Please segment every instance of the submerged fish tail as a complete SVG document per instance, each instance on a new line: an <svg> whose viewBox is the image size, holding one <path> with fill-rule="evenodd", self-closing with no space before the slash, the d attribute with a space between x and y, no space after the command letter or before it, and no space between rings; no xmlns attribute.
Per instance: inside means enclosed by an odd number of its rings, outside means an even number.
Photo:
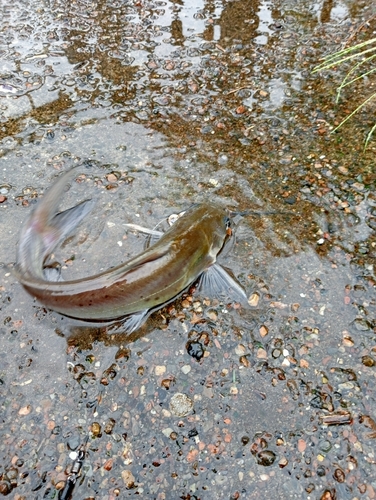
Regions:
<svg viewBox="0 0 376 500"><path fill-rule="evenodd" d="M48 255L63 241L90 211L93 207L95 201L87 200L63 212L57 213L61 195L69 181L77 174L77 166L60 177L57 181L45 194L33 210L28 219L21 232L17 253L16 268L16 274L25 274L31 277L44 279L43 268L43 263Z"/></svg>

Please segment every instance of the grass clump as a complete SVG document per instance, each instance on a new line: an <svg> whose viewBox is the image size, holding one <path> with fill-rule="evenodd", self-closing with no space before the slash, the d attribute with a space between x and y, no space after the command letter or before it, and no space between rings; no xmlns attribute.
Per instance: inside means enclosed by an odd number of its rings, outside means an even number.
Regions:
<svg viewBox="0 0 376 500"><path fill-rule="evenodd" d="M366 77L371 74L376 72L376 65L372 64L376 58L376 37L369 40L344 49L329 55L324 58L322 63L315 67L313 72L319 72L350 61L356 62L347 73L337 91L336 104L339 100L343 89L348 86L361 79ZM371 101L376 98L376 91L370 94L363 102L344 119L332 132L334 132L344 125L352 117ZM376 129L376 122L367 135L364 148L366 148L371 138L373 133ZM367 69L370 63L373 67Z"/></svg>

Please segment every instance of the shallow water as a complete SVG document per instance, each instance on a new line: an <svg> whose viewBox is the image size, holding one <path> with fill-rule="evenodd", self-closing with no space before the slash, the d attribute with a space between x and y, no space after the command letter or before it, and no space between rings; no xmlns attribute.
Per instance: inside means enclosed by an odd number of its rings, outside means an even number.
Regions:
<svg viewBox="0 0 376 500"><path fill-rule="evenodd" d="M363 153L364 140L374 121L374 107L368 107L333 135L329 131L365 98L375 80L359 81L335 107L335 92L346 72L344 67L313 75L312 70L324 55L370 36L375 25L360 25L372 16L372 1L341 1L123 2L78 2L2 2L0 24L0 255L1 297L0 358L1 399L0 492L15 498L56 498L73 462L70 454L91 432L83 469L72 498L224 499L250 498L375 498L375 304L376 203L374 166L375 142ZM124 261L143 248L144 238L124 228L127 222L153 228L162 218L206 198L225 202L231 209L276 213L242 218L236 230L236 246L222 260L244 286L253 306L242 310L188 293L156 314L140 337L110 336L102 330L75 329L70 338L62 336L70 321L35 304L10 273L7 264L14 261L20 226L37 200L61 172L81 164L82 176L63 197L62 209L90 197L97 199L95 210L56 254L66 276L86 276ZM180 392L193 401L193 412L183 418L173 413L169 401ZM198 361L187 353L192 341L206 354Z"/></svg>

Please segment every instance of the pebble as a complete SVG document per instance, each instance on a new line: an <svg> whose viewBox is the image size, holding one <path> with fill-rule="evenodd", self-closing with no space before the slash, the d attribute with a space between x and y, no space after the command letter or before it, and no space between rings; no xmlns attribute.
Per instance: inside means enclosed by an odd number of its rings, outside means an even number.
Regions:
<svg viewBox="0 0 376 500"><path fill-rule="evenodd" d="M354 342L352 338L348 336L344 336L343 340L342 342L345 347L352 347L354 346Z"/></svg>
<svg viewBox="0 0 376 500"><path fill-rule="evenodd" d="M219 181L213 178L209 179L209 182L212 186L217 187L219 185Z"/></svg>
<svg viewBox="0 0 376 500"><path fill-rule="evenodd" d="M362 364L367 367L371 367L375 366L375 359L368 355L366 355L362 357Z"/></svg>
<svg viewBox="0 0 376 500"><path fill-rule="evenodd" d="M218 317L217 313L214 311L209 311L208 310L207 315L212 321L217 321Z"/></svg>
<svg viewBox="0 0 376 500"><path fill-rule="evenodd" d="M262 450L256 455L256 459L258 464L264 466L271 466L274 462L276 458L276 456L274 452L270 450Z"/></svg>
<svg viewBox="0 0 376 500"><path fill-rule="evenodd" d="M115 174L111 173L106 176L108 181L108 182L112 183L116 183L118 180L117 176Z"/></svg>
<svg viewBox="0 0 376 500"><path fill-rule="evenodd" d="M200 361L205 354L205 351L203 346L200 342L194 341L188 341L186 345L187 353L197 361Z"/></svg>
<svg viewBox="0 0 376 500"><path fill-rule="evenodd" d="M18 412L19 415L24 416L28 415L31 411L32 410L31 405L27 405L27 406L22 407Z"/></svg>
<svg viewBox="0 0 376 500"><path fill-rule="evenodd" d="M155 374L158 376L163 375L166 371L166 366L162 365L157 365L155 368Z"/></svg>
<svg viewBox="0 0 376 500"><path fill-rule="evenodd" d="M64 488L66 483L64 482L66 481L58 481L55 485L56 490L58 490L58 491L63 489Z"/></svg>
<svg viewBox="0 0 376 500"><path fill-rule="evenodd" d="M218 160L217 160L220 165L223 166L227 164L229 159L227 155L223 154L221 154L220 156L219 154Z"/></svg>
<svg viewBox="0 0 376 500"><path fill-rule="evenodd" d="M134 487L135 483L135 478L131 471L126 469L121 472L121 475L124 483L127 489L130 489Z"/></svg>
<svg viewBox="0 0 376 500"><path fill-rule="evenodd" d="M177 393L171 398L169 406L172 414L181 417L188 415L193 409L193 400L186 395L182 393Z"/></svg>
<svg viewBox="0 0 376 500"><path fill-rule="evenodd" d="M68 448L71 450L76 450L80 444L80 439L78 435L74 435L70 437L69 438L67 444Z"/></svg>
<svg viewBox="0 0 376 500"><path fill-rule="evenodd" d="M110 471L112 469L113 465L113 460L114 459L110 458L104 463L103 467L105 470Z"/></svg>
<svg viewBox="0 0 376 500"><path fill-rule="evenodd" d="M97 422L93 422L91 426L91 431L94 437L100 437L101 435L101 425Z"/></svg>
<svg viewBox="0 0 376 500"><path fill-rule="evenodd" d="M243 105L241 105L236 108L236 114L244 114L247 110L247 108Z"/></svg>
<svg viewBox="0 0 376 500"><path fill-rule="evenodd" d="M257 351L257 358L260 359L267 359L267 353L265 349L261 348L260 347Z"/></svg>
<svg viewBox="0 0 376 500"><path fill-rule="evenodd" d="M307 444L305 440L303 439L299 439L298 442L298 451L301 453L303 453L306 449Z"/></svg>
<svg viewBox="0 0 376 500"><path fill-rule="evenodd" d="M362 191L366 188L365 187L363 183L356 182L354 183L353 183L351 187L356 190L361 191Z"/></svg>
<svg viewBox="0 0 376 500"><path fill-rule="evenodd" d="M107 434L111 434L115 424L115 420L111 418L109 418L106 422L105 424L104 431Z"/></svg>
<svg viewBox="0 0 376 500"><path fill-rule="evenodd" d="M334 478L337 482L342 483L344 482L346 477L344 472L342 469L338 468L336 468L333 475Z"/></svg>
<svg viewBox="0 0 376 500"><path fill-rule="evenodd" d="M268 333L268 328L264 325L262 325L259 330L260 335L261 337L265 337Z"/></svg>
<svg viewBox="0 0 376 500"><path fill-rule="evenodd" d="M346 174L348 174L348 168L343 166L338 166L338 168L339 172L340 172L345 175Z"/></svg>
<svg viewBox="0 0 376 500"><path fill-rule="evenodd" d="M246 353L246 349L244 345L243 344L239 344L235 349L235 353L239 356L244 355Z"/></svg>
<svg viewBox="0 0 376 500"><path fill-rule="evenodd" d="M371 329L370 325L367 320L360 318L356 318L353 323L354 323L355 328L359 331L367 331Z"/></svg>
<svg viewBox="0 0 376 500"><path fill-rule="evenodd" d="M10 482L6 481L7 480L3 480L1 481L0 482L0 494L4 495L5 496L7 495L11 492L12 488Z"/></svg>
<svg viewBox="0 0 376 500"><path fill-rule="evenodd" d="M248 304L253 307L255 307L257 306L259 302L260 296L258 293L254 293L249 297L248 302Z"/></svg>
<svg viewBox="0 0 376 500"><path fill-rule="evenodd" d="M244 367L248 368L252 365L251 364L247 356L240 356L239 361Z"/></svg>
<svg viewBox="0 0 376 500"><path fill-rule="evenodd" d="M325 490L321 497L320 496L320 500L336 500L337 496L334 491Z"/></svg>

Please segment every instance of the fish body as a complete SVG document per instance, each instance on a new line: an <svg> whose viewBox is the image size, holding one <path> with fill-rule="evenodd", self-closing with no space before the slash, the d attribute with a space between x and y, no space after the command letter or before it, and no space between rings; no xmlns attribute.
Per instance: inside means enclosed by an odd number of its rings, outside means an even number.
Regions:
<svg viewBox="0 0 376 500"><path fill-rule="evenodd" d="M112 320L131 315L139 315L140 321L136 321L134 325L139 326L147 312L159 305L167 303L185 289L201 275L214 267L216 287L238 288L236 292L245 297L244 291L240 287L226 272L215 263L218 254L226 242L228 214L224 207L212 201L196 205L187 210L156 243L126 262L101 273L85 278L66 281L50 281L45 277L44 262L58 244L62 242L93 207L92 200L87 200L64 212L57 213L58 204L66 184L73 178L77 171L77 167L61 176L39 202L31 214L22 231L19 242L15 272L26 291L47 307L70 317L87 320Z"/></svg>

